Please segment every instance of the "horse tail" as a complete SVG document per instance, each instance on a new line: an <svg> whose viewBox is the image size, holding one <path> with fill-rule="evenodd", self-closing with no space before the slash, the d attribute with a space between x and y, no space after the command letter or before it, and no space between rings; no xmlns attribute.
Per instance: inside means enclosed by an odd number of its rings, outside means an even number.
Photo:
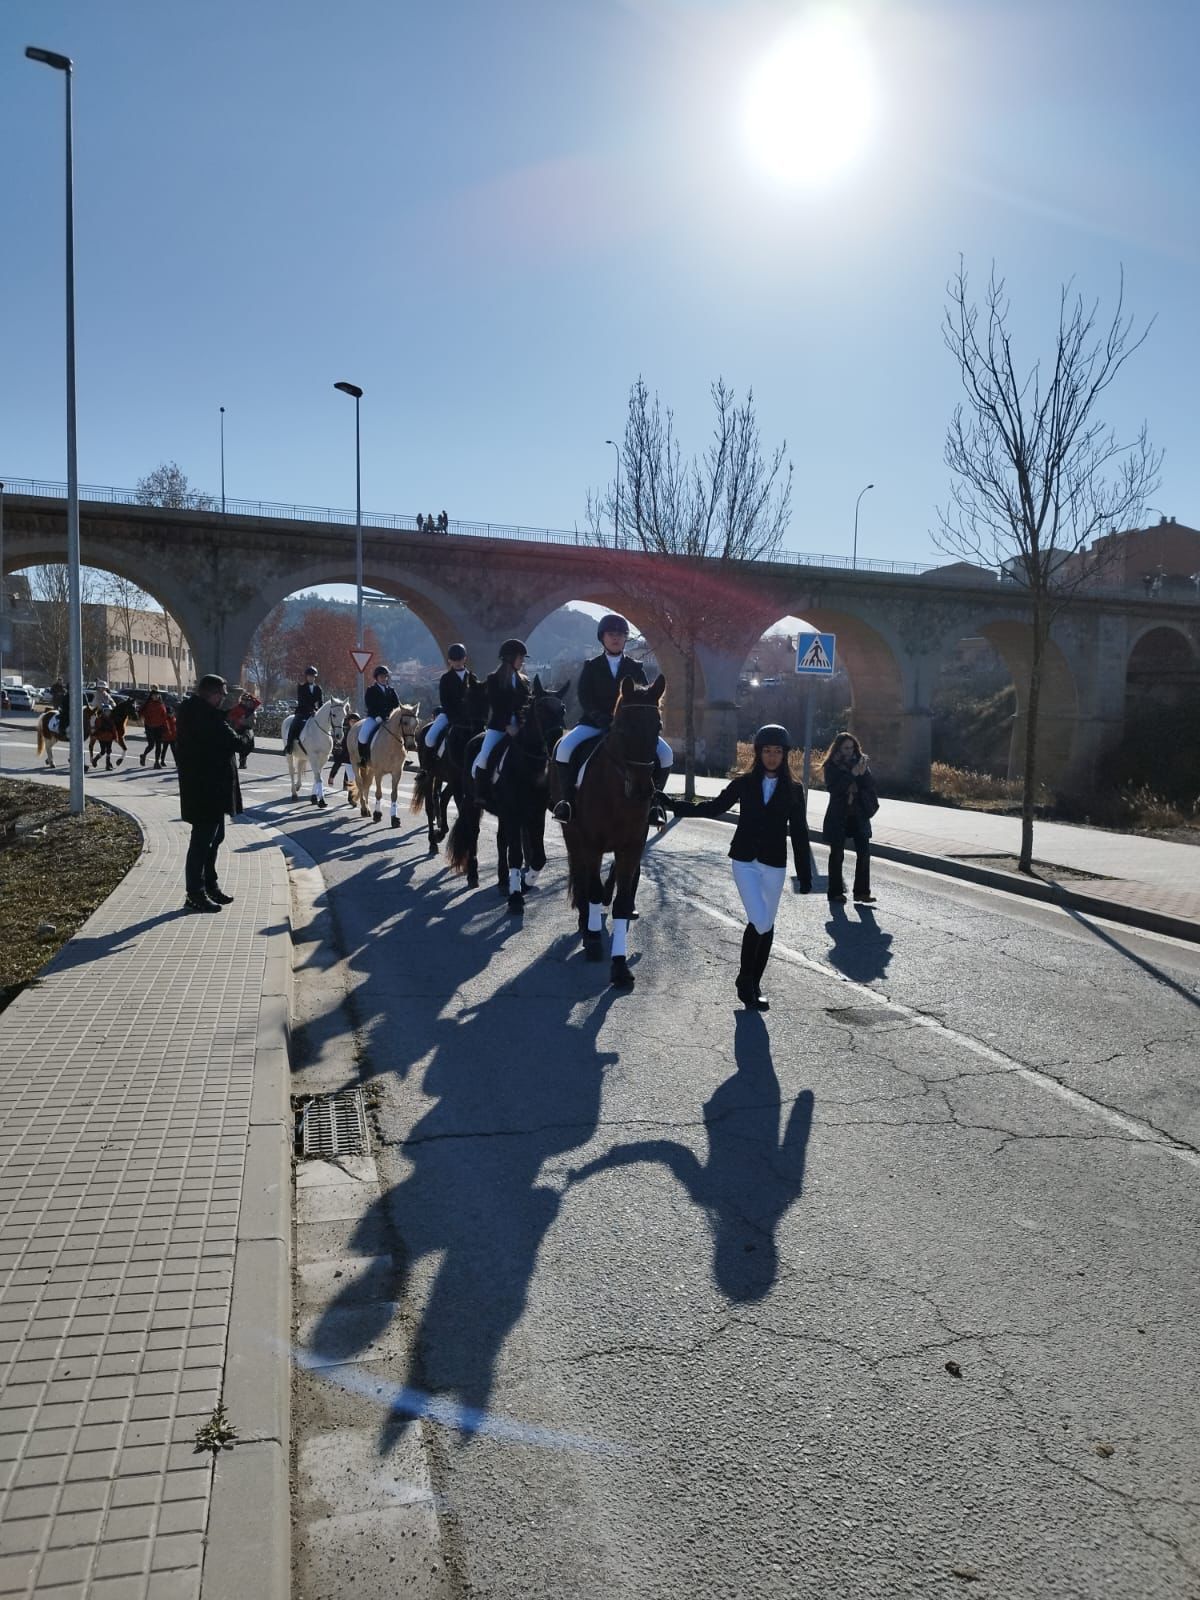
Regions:
<svg viewBox="0 0 1200 1600"><path fill-rule="evenodd" d="M43 754L45 750L45 742L43 726L43 719L39 718L37 725L37 733L36 752L39 756Z"/></svg>
<svg viewBox="0 0 1200 1600"><path fill-rule="evenodd" d="M432 791L432 774L422 766L414 777L413 795L410 805L410 814L415 815L419 814L425 809Z"/></svg>
<svg viewBox="0 0 1200 1600"><path fill-rule="evenodd" d="M447 841L446 857L455 872L461 874L467 871L478 841L480 811L472 795L464 791L459 798L459 811Z"/></svg>

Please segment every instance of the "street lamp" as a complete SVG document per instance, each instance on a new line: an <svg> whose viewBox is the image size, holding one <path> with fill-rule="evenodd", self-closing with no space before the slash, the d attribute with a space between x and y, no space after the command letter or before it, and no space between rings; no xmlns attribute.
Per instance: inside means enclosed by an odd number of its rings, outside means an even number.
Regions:
<svg viewBox="0 0 1200 1600"><path fill-rule="evenodd" d="M356 475L356 587L357 591L356 642L358 650L363 650L363 563L361 501L360 413L360 402L364 391L356 385L344 381L335 383L334 388L351 396L355 401Z"/></svg>
<svg viewBox="0 0 1200 1600"><path fill-rule="evenodd" d="M222 404L219 408L220 416L220 471L221 493L221 505L222 515L225 515L226 507L225 478L224 422L225 408Z"/></svg>
<svg viewBox="0 0 1200 1600"><path fill-rule="evenodd" d="M77 466L75 349L72 61L63 55L33 46L26 48L25 56L64 73L66 124L65 164L66 180L66 339L67 471L68 643L67 660L68 682L73 699L69 730L69 802L71 814L81 815L84 808L84 706L78 473Z"/></svg>
<svg viewBox="0 0 1200 1600"><path fill-rule="evenodd" d="M614 549L618 548L619 540L618 527L619 507L620 469L620 453L618 445L610 439L604 442L614 448L616 460L616 480L614 504Z"/></svg>
<svg viewBox="0 0 1200 1600"><path fill-rule="evenodd" d="M857 550L859 507L863 495L874 487L874 483L869 483L859 492L855 506L854 531L852 570L856 570L857 564Z"/></svg>

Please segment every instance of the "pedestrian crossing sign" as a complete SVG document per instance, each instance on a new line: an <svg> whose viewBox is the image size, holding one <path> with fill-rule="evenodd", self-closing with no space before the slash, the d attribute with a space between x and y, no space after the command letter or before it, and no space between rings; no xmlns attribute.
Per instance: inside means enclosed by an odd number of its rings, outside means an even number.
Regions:
<svg viewBox="0 0 1200 1600"><path fill-rule="evenodd" d="M834 671L836 635L829 633L808 633L799 633L797 640L796 671L800 675L832 676Z"/></svg>

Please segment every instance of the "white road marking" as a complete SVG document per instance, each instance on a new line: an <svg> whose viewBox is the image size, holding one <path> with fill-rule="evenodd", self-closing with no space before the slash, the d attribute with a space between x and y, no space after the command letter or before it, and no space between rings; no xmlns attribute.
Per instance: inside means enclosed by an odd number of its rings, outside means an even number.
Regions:
<svg viewBox="0 0 1200 1600"><path fill-rule="evenodd" d="M776 940L772 948L772 957L779 957L845 986L873 1004L902 1015L907 1021L1018 1077L1035 1088L1055 1095L1075 1109L1105 1122L1129 1138L1158 1146L1188 1164L1200 1167L1200 1151L1145 1122L1088 1098L1045 1072L1029 1066L894 999L880 991L851 979L845 974ZM685 902L715 920L740 932L745 922L694 896L684 895Z"/></svg>

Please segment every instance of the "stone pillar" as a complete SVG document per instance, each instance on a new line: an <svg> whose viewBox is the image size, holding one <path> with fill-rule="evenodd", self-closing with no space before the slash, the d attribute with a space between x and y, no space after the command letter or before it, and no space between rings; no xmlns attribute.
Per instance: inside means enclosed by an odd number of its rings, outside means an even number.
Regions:
<svg viewBox="0 0 1200 1600"><path fill-rule="evenodd" d="M737 762L737 714L736 687L744 656L740 652L736 657L702 645L697 647L698 680L702 672L703 684L697 683L697 739L703 739L704 761L697 760L697 766L715 774L724 774Z"/></svg>

